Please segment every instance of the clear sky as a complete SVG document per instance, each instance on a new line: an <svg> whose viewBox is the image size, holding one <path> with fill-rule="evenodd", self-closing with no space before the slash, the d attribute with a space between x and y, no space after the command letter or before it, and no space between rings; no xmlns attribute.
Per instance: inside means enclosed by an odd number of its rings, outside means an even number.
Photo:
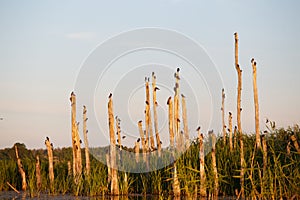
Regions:
<svg viewBox="0 0 300 200"><path fill-rule="evenodd" d="M235 115L236 99L236 72L234 68L234 46L233 33L238 31L240 40L240 65L243 71L242 121L244 132L254 132L254 116L252 86L252 70L250 61L253 56L257 62L261 125L261 131L265 129L263 120L267 117L276 122L277 126L284 127L295 124L300 124L300 70L299 66L300 44L299 1L267 1L257 0L245 2L233 0L192 1L188 0L120 1L29 1L2 0L0 4L0 116L0 148L10 147L16 142L25 143L28 148L37 148L44 147L44 139L48 135L56 147L71 146L70 107L69 96L74 87L81 65L91 52L101 43L109 38L122 32L138 28L149 27L155 27L174 30L192 38L204 48L215 64L221 75L226 93L226 111L232 111ZM105 145L105 142L92 139L92 146ZM115 113L119 111L120 116L127 115L116 105ZM164 97L160 97L162 109L166 108ZM94 127L89 126L89 134L96 135ZM198 125L192 123L189 128L192 133ZM213 127L207 127L219 132L221 125ZM104 113L102 122L106 125L106 110ZM81 113L82 103L78 105L78 112ZM141 73L141 86L145 75ZM193 107L188 112L192 116ZM139 95L144 98L142 89ZM78 114L78 122L82 115ZM206 116L204 107L202 113ZM134 145L129 141L127 145ZM158 70L157 75L162 77ZM141 117L143 112L141 104ZM174 75L172 71L170 78Z"/></svg>

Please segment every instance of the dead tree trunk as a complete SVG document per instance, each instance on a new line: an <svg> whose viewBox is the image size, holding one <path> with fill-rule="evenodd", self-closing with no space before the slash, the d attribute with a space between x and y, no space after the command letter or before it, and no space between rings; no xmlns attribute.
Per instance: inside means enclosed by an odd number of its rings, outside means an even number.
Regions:
<svg viewBox="0 0 300 200"><path fill-rule="evenodd" d="M228 130L229 128L229 143L230 151L231 153L233 149L232 134L232 114L233 113L229 112L228 122L229 126Z"/></svg>
<svg viewBox="0 0 300 200"><path fill-rule="evenodd" d="M72 91L70 99L72 108L71 115L72 134L72 139L73 157L73 174L75 183L77 184L80 176L81 176L82 168L81 151L79 134L78 127L79 125L76 121L76 97L74 93Z"/></svg>
<svg viewBox="0 0 300 200"><path fill-rule="evenodd" d="M237 147L237 126L235 126L234 129L234 137L233 135L234 139L234 146L233 144L235 150Z"/></svg>
<svg viewBox="0 0 300 200"><path fill-rule="evenodd" d="M39 157L37 154L36 159L36 186L38 191L40 191L42 186L41 177L41 170Z"/></svg>
<svg viewBox="0 0 300 200"><path fill-rule="evenodd" d="M134 149L136 162L139 162L139 157L140 143L139 138L138 141L135 142L135 144Z"/></svg>
<svg viewBox="0 0 300 200"><path fill-rule="evenodd" d="M259 120L259 108L258 97L257 80L257 76L256 63L253 58L252 58L251 62L253 71L253 89L254 97L255 115L255 122L256 140L256 145L259 150L261 147L260 135Z"/></svg>
<svg viewBox="0 0 300 200"><path fill-rule="evenodd" d="M218 178L218 174L216 160L216 147L215 149L216 141L216 137L214 133L213 134L213 130L212 132L211 130L209 134L211 135L212 143L212 154L211 152L212 158L212 165L214 177L214 190L213 195L214 199L217 199L218 197L218 191L219 187Z"/></svg>
<svg viewBox="0 0 300 200"><path fill-rule="evenodd" d="M170 141L170 145L171 151L174 151L175 144L174 135L174 129L173 131L174 123L173 110L173 106L172 97L169 97L167 102L168 106L168 111L169 115L168 113L169 119L169 129Z"/></svg>
<svg viewBox="0 0 300 200"><path fill-rule="evenodd" d="M53 146L48 137L47 137L45 141L45 144L47 148L48 157L49 165L48 164L49 172L50 188L53 189L54 185L54 179L53 164Z"/></svg>
<svg viewBox="0 0 300 200"><path fill-rule="evenodd" d="M15 150L17 162L19 172L21 176L22 180L22 190L25 191L26 191L27 187L26 178L26 174L23 168L23 167L20 157L19 159L18 148L16 144L15 146Z"/></svg>
<svg viewBox="0 0 300 200"><path fill-rule="evenodd" d="M200 130L200 127L198 127L197 132L198 130L199 146L199 150L200 172L200 195L201 197L205 197L207 196L206 189L206 182L205 165L205 154L204 150L203 135Z"/></svg>
<svg viewBox="0 0 300 200"><path fill-rule="evenodd" d="M169 109L169 127L170 143L170 147L172 152L171 161L172 163L173 161L173 184L172 184L174 196L180 196L180 184L177 175L176 161L174 161L174 157L175 157L174 153L175 149L174 132L174 128L173 130L174 124L173 107L172 97L169 97L167 102Z"/></svg>
<svg viewBox="0 0 300 200"><path fill-rule="evenodd" d="M116 166L116 150L115 148L116 144L114 126L114 118L113 107L112 94L109 95L108 110L109 125L110 141L110 160L112 173L111 190L111 194L114 195L119 195L118 178L118 176Z"/></svg>
<svg viewBox="0 0 300 200"><path fill-rule="evenodd" d="M184 129L185 143L185 148L188 149L190 145L189 136L188 126L187 113L186 104L185 97L182 93L182 111L183 125Z"/></svg>
<svg viewBox="0 0 300 200"><path fill-rule="evenodd" d="M116 119L116 123L117 133L118 137L117 142L119 146L120 151L122 148L121 133L120 120L117 115L115 118Z"/></svg>
<svg viewBox="0 0 300 200"><path fill-rule="evenodd" d="M86 174L89 175L90 173L90 162L89 151L89 147L87 135L88 132L86 123L87 123L88 118L87 117L87 111L86 106L83 106L83 130L84 138L85 148L85 152L86 168Z"/></svg>
<svg viewBox="0 0 300 200"><path fill-rule="evenodd" d="M243 134L241 133L239 133L240 149L240 165L241 163L240 179L241 190L240 193L243 200L245 198L244 187L244 177L246 165L244 155L244 151Z"/></svg>
<svg viewBox="0 0 300 200"><path fill-rule="evenodd" d="M138 126L141 139L142 144L142 148L143 158L144 162L146 162L146 153L147 151L146 146L146 142L144 132L142 126L142 121L141 119L138 123Z"/></svg>
<svg viewBox="0 0 300 200"><path fill-rule="evenodd" d="M176 148L180 153L181 149L181 142L179 138L180 130L180 116L179 109L180 111L179 98L179 79L180 81L179 73L180 69L178 67L177 70L175 74L174 73L176 82L174 89L175 93L174 98L174 114L175 132Z"/></svg>
<svg viewBox="0 0 300 200"><path fill-rule="evenodd" d="M152 73L152 81L153 97L153 105L154 121L154 126L156 138L157 147L159 158L161 155L161 144L159 132L158 127L157 108L156 110L158 104L157 102L156 95L156 91L160 89L156 86L156 77L153 71Z"/></svg>
<svg viewBox="0 0 300 200"><path fill-rule="evenodd" d="M237 98L237 122L238 132L241 133L242 133L241 118L241 110L242 112L241 105L241 99L242 81L242 70L240 68L238 61L238 33L236 33L234 34L235 38L235 67L237 72L238 78Z"/></svg>
<svg viewBox="0 0 300 200"><path fill-rule="evenodd" d="M112 182L111 181L112 176L111 169L112 171L111 166L110 156L107 152L106 154L106 162L108 170L108 176L107 185L108 183L107 187L108 189L108 185Z"/></svg>
<svg viewBox="0 0 300 200"><path fill-rule="evenodd" d="M223 144L225 147L226 143L226 132L225 117L225 104L224 106L225 102L225 96L224 87L222 90L222 105L221 109L222 113L222 124L223 140Z"/></svg>

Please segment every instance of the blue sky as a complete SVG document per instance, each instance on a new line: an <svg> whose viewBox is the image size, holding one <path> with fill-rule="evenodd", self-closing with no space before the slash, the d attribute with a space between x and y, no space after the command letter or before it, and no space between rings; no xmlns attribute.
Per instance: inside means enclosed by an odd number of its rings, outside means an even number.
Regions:
<svg viewBox="0 0 300 200"><path fill-rule="evenodd" d="M10 147L16 142L23 142L30 148L38 148L43 147L45 137L49 136L56 147L69 146L71 142L69 96L74 87L81 65L91 52L101 43L109 38L122 32L138 28L149 27L156 27L174 30L190 37L202 45L215 64L221 74L226 92L226 111L232 111L235 115L236 77L233 54L234 50L233 33L238 31L240 39L240 65L243 70L243 90L242 103L243 111L242 115L244 132L254 132L254 118L252 84L252 72L250 60L253 56L257 60L261 126L261 131L265 129L263 121L267 117L275 121L279 127L286 127L300 122L300 70L298 60L300 49L299 1L264 1L258 0L249 2L216 0L212 1L167 0L153 1L48 1L13 1L0 1L0 117L4 118L0 123L1 148ZM78 106L78 121L81 121L81 109L84 102L80 102ZM221 126L207 127L219 132ZM191 133L196 128L196 124L190 124ZM91 124L88 131L92 136L94 129ZM92 145L98 145L97 141L92 138ZM104 141L99 141L99 145L105 145ZM143 74L141 74L141 84L143 84ZM103 111L103 120L107 114ZM120 110L120 115L127 115ZM127 145L134 145L129 141Z"/></svg>

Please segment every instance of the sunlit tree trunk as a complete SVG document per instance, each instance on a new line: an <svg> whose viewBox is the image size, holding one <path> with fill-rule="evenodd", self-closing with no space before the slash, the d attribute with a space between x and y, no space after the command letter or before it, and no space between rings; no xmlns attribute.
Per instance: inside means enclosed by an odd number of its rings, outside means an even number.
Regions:
<svg viewBox="0 0 300 200"><path fill-rule="evenodd" d="M222 113L222 127L223 139L223 143L225 147L226 144L226 132L225 117L225 104L224 106L225 102L225 96L224 87L222 90L222 105L221 109Z"/></svg>
<svg viewBox="0 0 300 200"><path fill-rule="evenodd" d="M111 93L109 97L108 108L108 113L110 140L110 154L111 172L112 177L111 184L111 194L114 195L119 195L118 178L118 176L116 166L116 150L115 148L116 144L114 126L114 121L113 104L112 97Z"/></svg>
<svg viewBox="0 0 300 200"><path fill-rule="evenodd" d="M40 162L39 155L36 155L36 186L38 191L40 191L42 186L41 177L41 171Z"/></svg>
<svg viewBox="0 0 300 200"><path fill-rule="evenodd" d="M152 76L152 81L153 97L153 105L154 121L154 127L155 131L156 139L158 154L160 157L161 155L161 144L159 132L158 127L157 109L157 105L158 105L156 97L156 91L160 89L156 86L156 77L153 71Z"/></svg>
<svg viewBox="0 0 300 200"><path fill-rule="evenodd" d="M47 137L45 141L45 144L47 148L48 158L49 163L48 167L49 171L49 174L50 186L52 190L54 186L54 179L53 164L53 150L52 143L50 143L50 141L48 137Z"/></svg>
<svg viewBox="0 0 300 200"><path fill-rule="evenodd" d="M257 80L257 76L256 63L253 58L252 58L251 62L253 71L253 89L254 97L255 115L255 123L256 141L256 145L259 150L261 147L260 135L259 118L259 108L258 97Z"/></svg>
<svg viewBox="0 0 300 200"><path fill-rule="evenodd" d="M182 114L183 122L184 134L185 144L185 148L188 149L190 145L189 137L188 122L187 117L187 113L186 104L185 97L186 96L182 95Z"/></svg>
<svg viewBox="0 0 300 200"><path fill-rule="evenodd" d="M26 174L23 168L23 167L20 157L19 159L18 148L16 144L15 147L15 152L17 161L18 169L22 179L22 190L25 191L26 191L27 187L26 178Z"/></svg>
<svg viewBox="0 0 300 200"><path fill-rule="evenodd" d="M179 138L180 136L180 115L179 110L180 112L179 97L179 79L180 81L179 73L180 69L178 67L177 70L175 74L175 80L176 80L174 89L175 93L174 98L174 117L175 131L175 135L176 147L177 151L181 152L181 146L182 140L181 142Z"/></svg>
<svg viewBox="0 0 300 200"><path fill-rule="evenodd" d="M87 111L86 106L83 106L83 132L84 136L85 150L86 167L86 174L89 175L90 173L90 162L89 151L89 147L87 135L88 130L87 129L87 124L86 124L88 119L87 116Z"/></svg>
<svg viewBox="0 0 300 200"><path fill-rule="evenodd" d="M229 112L228 122L229 126L228 130L229 128L229 143L230 151L231 153L233 149L232 134L232 114L233 113Z"/></svg>
<svg viewBox="0 0 300 200"><path fill-rule="evenodd" d="M211 152L212 158L212 165L214 177L214 188L213 193L214 199L217 199L218 197L219 184L218 181L218 174L216 160L216 147L215 149L216 141L216 137L214 133L213 134L213 130L212 132L211 130L209 134L211 135L212 143L212 154Z"/></svg>
<svg viewBox="0 0 300 200"><path fill-rule="evenodd" d="M205 165L205 157L204 146L203 139L204 139L203 135L200 130L200 126L197 130L198 131L199 147L199 152L200 170L200 196L202 197L206 197L207 193L206 192L206 182Z"/></svg>

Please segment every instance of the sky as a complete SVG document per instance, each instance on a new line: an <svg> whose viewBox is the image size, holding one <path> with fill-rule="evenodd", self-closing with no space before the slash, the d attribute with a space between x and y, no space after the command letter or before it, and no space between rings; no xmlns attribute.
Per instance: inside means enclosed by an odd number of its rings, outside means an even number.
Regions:
<svg viewBox="0 0 300 200"><path fill-rule="evenodd" d="M84 66L99 46L112 38L128 31L152 28L167 30L190 38L200 46L211 60L219 74L215 82L220 78L226 93L225 112L231 111L235 120L237 77L234 65L234 31L239 33L239 60L243 75L242 106L242 126L244 132L253 133L255 129L254 116L251 58L254 57L257 62L257 79L260 110L260 130L265 130L265 119L268 118L276 122L277 127L286 127L300 124L300 85L298 57L300 53L300 32L299 15L300 2L295 0L281 1L265 1L257 0L246 2L231 0L226 1L222 0L203 1L195 0L162 0L146 1L142 0L122 1L29 1L2 0L0 4L0 116L0 148L12 147L15 142L25 143L28 148L45 148L44 141L47 135L56 147L71 146L71 109L69 99L70 93L76 89L76 84ZM103 79L99 79L94 89L94 96L83 97L78 94L77 112L77 120L82 122L82 108L85 98L92 98L95 102L88 107L89 118L88 125L91 146L100 146L107 145L107 97L110 91L116 96L114 100L115 112L123 120L121 124L124 134L128 134L127 145L132 146L138 132L136 122L143 117L144 101L144 76L151 76L151 72L155 71L162 92L158 94L158 110L160 127L163 133L163 145L168 143L166 124L167 98L173 94L174 79L173 74L180 65L183 77L181 90L187 97L187 103L190 133L192 137L196 136L195 130L199 124L204 132L213 128L217 134L221 131L220 116L212 117L211 109L219 108L221 100L221 88L219 88L220 99L212 99L211 93L217 92L207 89L207 80L213 88L213 77L203 77L199 79L188 78L194 75L188 63L167 52L146 50L131 53L114 62ZM112 80L116 85L101 83L106 80ZM131 45L136 41L128 40L123 45ZM116 48L108 48L107 53L115 52ZM104 55L100 55L94 62L98 62ZM175 42L173 46L181 46ZM190 47L182 46L183 50Z"/></svg>

